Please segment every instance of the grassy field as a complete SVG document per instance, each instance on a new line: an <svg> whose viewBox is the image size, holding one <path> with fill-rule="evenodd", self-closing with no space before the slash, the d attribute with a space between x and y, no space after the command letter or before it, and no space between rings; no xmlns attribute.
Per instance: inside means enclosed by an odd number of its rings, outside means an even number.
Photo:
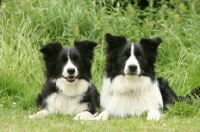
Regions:
<svg viewBox="0 0 200 132"><path fill-rule="evenodd" d="M59 41L65 46L72 46L75 39L83 40L86 39L93 40L99 44L95 51L95 56L92 71L94 81L100 91L102 83L102 74L105 62L105 56L104 51L105 45L104 34L108 32L117 35L123 35L133 42L137 42L143 37L153 38L158 37L162 38L163 42L159 48L159 54L156 66L157 75L167 77L171 85L178 95L185 95L192 89L200 85L200 17L200 3L196 0L188 2L185 0L171 0L171 4L175 7L170 9L165 3L157 9L149 7L145 10L139 10L135 5L128 5L125 10L118 8L113 8L108 6L94 5L93 0L86 1L74 0L4 0L0 7L0 103L0 131L61 131L121 131L176 131L195 132L200 131L200 101L198 100L191 105L184 103L177 103L169 110L163 113L163 117L159 122L151 121L146 121L146 116L123 119L111 119L108 121L73 121L72 117L60 115L53 115L47 118L30 120L26 119L27 116L38 111L34 102L37 95L40 91L45 79L44 76L44 67L41 54L38 50L42 44L54 41Z"/></svg>

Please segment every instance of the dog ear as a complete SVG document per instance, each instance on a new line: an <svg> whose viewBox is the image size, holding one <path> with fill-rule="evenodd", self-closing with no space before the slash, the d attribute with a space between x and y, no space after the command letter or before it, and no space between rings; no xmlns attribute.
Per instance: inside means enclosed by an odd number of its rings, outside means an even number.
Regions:
<svg viewBox="0 0 200 132"><path fill-rule="evenodd" d="M92 41L86 40L82 41L75 41L74 43L75 47L79 50L81 54L83 54L89 58L91 61L93 58L94 53L93 55L94 47L98 46L97 45L97 43Z"/></svg>
<svg viewBox="0 0 200 132"><path fill-rule="evenodd" d="M95 49L93 48L97 46L97 43L92 41L86 40L82 41L75 41L74 43L75 47L79 49L81 51L93 50L92 51Z"/></svg>
<svg viewBox="0 0 200 132"><path fill-rule="evenodd" d="M39 51L44 55L44 59L49 57L53 57L52 56L57 54L58 53L63 49L62 45L58 42L51 42L53 43L49 43L45 45L43 45Z"/></svg>
<svg viewBox="0 0 200 132"><path fill-rule="evenodd" d="M107 43L110 48L113 48L125 45L127 42L126 38L123 36L114 36L108 33L106 35L105 33L105 38Z"/></svg>
<svg viewBox="0 0 200 132"><path fill-rule="evenodd" d="M63 48L61 44L57 42L54 42L50 43L43 45L39 51L43 54L43 59L45 63L46 71L45 70L46 74L46 77L49 78L52 74L53 70L54 71L57 58L60 52Z"/></svg>
<svg viewBox="0 0 200 132"><path fill-rule="evenodd" d="M157 62L156 61L156 58L158 53L157 52L158 46L162 43L162 39L160 38L150 39L144 38L140 40L139 44L142 45L142 46L144 50L144 54L146 54L146 56L149 60L150 61L153 63Z"/></svg>
<svg viewBox="0 0 200 132"><path fill-rule="evenodd" d="M106 52L108 54L109 54L115 49L120 48L126 44L127 43L127 39L123 36L114 36L108 33L106 35L105 33L105 38L107 43Z"/></svg>
<svg viewBox="0 0 200 132"><path fill-rule="evenodd" d="M156 52L158 47L162 42L162 39L161 38L157 38L153 39L142 38L139 43L144 47L144 46L147 47L154 52Z"/></svg>
<svg viewBox="0 0 200 132"><path fill-rule="evenodd" d="M77 49L81 52L84 52L93 51L95 46L97 46L97 43L92 41L86 40L82 41L75 41L74 44Z"/></svg>

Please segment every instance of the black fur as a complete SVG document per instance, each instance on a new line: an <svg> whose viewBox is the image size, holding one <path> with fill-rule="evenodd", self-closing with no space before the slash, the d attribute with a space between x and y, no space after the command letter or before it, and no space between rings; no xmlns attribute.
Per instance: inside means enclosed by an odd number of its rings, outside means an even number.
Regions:
<svg viewBox="0 0 200 132"><path fill-rule="evenodd" d="M158 46L162 43L162 39L158 38L152 39L143 38L136 44L134 44L134 53L137 58L138 61L141 69L143 71L140 76L146 76L150 77L152 81L153 81L157 80L158 82L163 101L163 109L167 109L169 105L173 104L176 101L185 101L190 102L192 98L199 98L200 96L200 87L196 88L190 92L190 93L185 96L177 96L177 95L169 85L167 79L163 78L158 78L156 77L155 68L154 64L156 63L156 58L158 54ZM111 80L118 75L123 75L122 69L124 68L126 60L130 56L131 42L128 42L126 38L123 36L114 36L108 33L104 36L106 37L106 41L108 44L106 50L107 58L106 62L105 75L107 77L111 77Z"/></svg>
<svg viewBox="0 0 200 132"><path fill-rule="evenodd" d="M112 80L115 76L123 74L123 72L121 72L125 65L126 59L130 56L131 42L127 42L126 38L122 36L114 36L110 34L106 34L106 40L108 44L106 51L107 55L106 66L106 75L107 77L111 77ZM140 75L145 76L149 76L154 82L155 78L154 63L155 63L157 54L157 49L159 45L162 41L160 38L155 38L157 39L141 39L139 43L134 45L135 47L134 52L136 57L138 57L138 60L140 64L141 70L143 70L142 74Z"/></svg>
<svg viewBox="0 0 200 132"><path fill-rule="evenodd" d="M174 103L176 101L178 101L178 96L176 94L169 85L167 80L163 78L158 78L159 87L161 92L162 97L164 106L163 109L166 109L164 110L168 109L168 105L170 105Z"/></svg>
<svg viewBox="0 0 200 132"><path fill-rule="evenodd" d="M57 42L50 43L45 45L41 47L40 51L43 55L44 63L45 61L46 73L46 81L43 86L41 93L38 95L37 102L37 106L41 107L42 109L46 108L47 105L45 101L46 98L53 93L58 92L60 92L58 87L57 89L55 81L55 79L63 77L61 76L64 65L67 63L68 59L67 56L70 56L72 63L77 67L79 74L77 78L78 79L83 79L91 83L88 88L88 90L82 95L83 97L81 101L80 99L80 103L87 102L89 108L89 112L94 113L95 113L96 109L96 107L99 107L99 94L96 87L91 81L92 77L91 76L91 62L93 58L94 53L93 55L94 48L97 44L96 43L91 41L86 40L84 41L75 41L74 43L74 47L68 48L63 48L61 44Z"/></svg>

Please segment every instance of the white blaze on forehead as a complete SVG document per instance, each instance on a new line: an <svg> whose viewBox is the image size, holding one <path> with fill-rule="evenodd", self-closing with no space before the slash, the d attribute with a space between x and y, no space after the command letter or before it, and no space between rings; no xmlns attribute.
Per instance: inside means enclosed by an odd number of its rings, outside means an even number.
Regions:
<svg viewBox="0 0 200 132"><path fill-rule="evenodd" d="M79 75L78 74L77 68L76 67L72 62L70 56L70 48L68 51L68 60L65 66L64 66L62 75L65 77L67 77L69 75L67 71L69 69L75 69L75 76Z"/></svg>
<svg viewBox="0 0 200 132"><path fill-rule="evenodd" d="M131 51L130 56L127 60L125 64L124 73L127 74L128 74L129 70L129 66L132 65L138 66L137 67L137 72L136 70L137 74L140 74L140 70L138 61L135 55L134 54L134 48L135 48L133 43L132 42L130 53Z"/></svg>
<svg viewBox="0 0 200 132"><path fill-rule="evenodd" d="M131 47L131 56L133 56L134 50L134 44L132 44Z"/></svg>

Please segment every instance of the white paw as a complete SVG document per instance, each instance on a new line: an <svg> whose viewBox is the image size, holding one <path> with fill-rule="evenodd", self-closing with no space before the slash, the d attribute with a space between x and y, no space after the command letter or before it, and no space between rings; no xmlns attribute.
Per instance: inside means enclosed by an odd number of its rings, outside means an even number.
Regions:
<svg viewBox="0 0 200 132"><path fill-rule="evenodd" d="M42 118L50 114L47 110L42 110L40 111L35 114L28 116L29 119L40 118Z"/></svg>
<svg viewBox="0 0 200 132"><path fill-rule="evenodd" d="M28 116L29 119L34 119L35 118L35 114L33 115Z"/></svg>
<svg viewBox="0 0 200 132"><path fill-rule="evenodd" d="M150 109L147 116L147 120L154 120L158 121L159 120L161 116L160 111L155 109L151 109L151 111Z"/></svg>
<svg viewBox="0 0 200 132"><path fill-rule="evenodd" d="M92 120L108 120L109 118L109 112L108 111L104 111L102 112L97 116L91 119Z"/></svg>
<svg viewBox="0 0 200 132"><path fill-rule="evenodd" d="M90 120L94 117L90 112L86 111L85 111L83 112L82 112L76 115L73 119L76 120Z"/></svg>

